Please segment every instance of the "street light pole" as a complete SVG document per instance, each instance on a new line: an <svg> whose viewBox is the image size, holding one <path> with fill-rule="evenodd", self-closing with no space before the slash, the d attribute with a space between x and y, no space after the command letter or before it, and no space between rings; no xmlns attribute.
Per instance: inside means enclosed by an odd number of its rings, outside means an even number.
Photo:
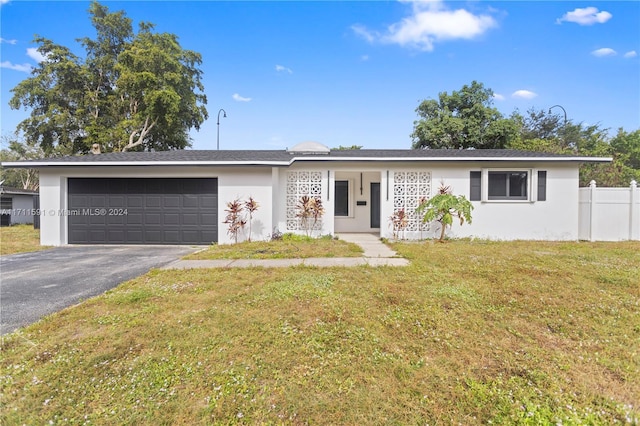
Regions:
<svg viewBox="0 0 640 426"><path fill-rule="evenodd" d="M548 112L551 114L551 110L556 107L558 107L562 109L564 114L564 124L566 128L567 120L567 114L565 108L560 105L555 105L551 107L550 107Z"/></svg>
<svg viewBox="0 0 640 426"><path fill-rule="evenodd" d="M560 105L555 105L551 107L550 107L548 111L549 114L551 114L551 110L556 107L561 108L564 114L563 138L563 140L566 146L567 141L566 140L566 134L567 118L567 114L565 108Z"/></svg>
<svg viewBox="0 0 640 426"><path fill-rule="evenodd" d="M223 112L223 118L225 118L227 117L226 112L224 109L220 109L218 112L217 117L217 150L219 150L219 138L220 120L220 113Z"/></svg>

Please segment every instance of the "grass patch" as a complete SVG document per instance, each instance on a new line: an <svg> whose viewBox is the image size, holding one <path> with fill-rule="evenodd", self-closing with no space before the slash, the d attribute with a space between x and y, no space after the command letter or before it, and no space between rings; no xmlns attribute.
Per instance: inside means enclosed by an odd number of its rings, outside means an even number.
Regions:
<svg viewBox="0 0 640 426"><path fill-rule="evenodd" d="M182 259L189 260L239 259L287 259L327 257L358 257L362 255L362 249L355 244L327 237L317 238L285 234L282 239L266 242L243 242L235 244L213 245L206 249L186 256Z"/></svg>
<svg viewBox="0 0 640 426"><path fill-rule="evenodd" d="M0 424L92 423L97 424L539 424L637 424L640 419L640 243L576 243L455 241L444 244L393 244L393 248L413 262L406 268L333 268L156 270L3 338L1 366Z"/></svg>
<svg viewBox="0 0 640 426"><path fill-rule="evenodd" d="M33 225L15 225L8 227L0 227L0 255L6 255L26 252L30 252L44 250L51 247L40 245L40 231L33 228Z"/></svg>

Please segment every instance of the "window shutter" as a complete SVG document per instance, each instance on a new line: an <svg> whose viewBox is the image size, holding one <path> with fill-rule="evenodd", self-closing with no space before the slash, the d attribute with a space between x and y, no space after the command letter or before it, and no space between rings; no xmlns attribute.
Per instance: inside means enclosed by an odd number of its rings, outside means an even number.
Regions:
<svg viewBox="0 0 640 426"><path fill-rule="evenodd" d="M537 197L537 201L546 201L546 182L547 172L545 171L538 171L538 180Z"/></svg>
<svg viewBox="0 0 640 426"><path fill-rule="evenodd" d="M481 171L470 171L470 201L481 201Z"/></svg>

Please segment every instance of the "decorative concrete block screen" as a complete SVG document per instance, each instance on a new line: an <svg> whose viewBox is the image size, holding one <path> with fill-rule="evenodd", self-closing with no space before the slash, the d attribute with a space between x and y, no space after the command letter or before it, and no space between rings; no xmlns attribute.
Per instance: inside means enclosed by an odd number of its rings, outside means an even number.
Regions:
<svg viewBox="0 0 640 426"><path fill-rule="evenodd" d="M393 172L393 192L394 212L404 209L408 219L408 223L405 231L410 232L429 231L429 223L423 223L421 219L415 211L422 200L427 199L431 196L431 173L420 171ZM409 234L409 238L417 238L421 236Z"/></svg>
<svg viewBox="0 0 640 426"><path fill-rule="evenodd" d="M300 218L296 217L297 211L296 207L299 203L302 196L317 197L321 197L322 193L322 173L316 171L312 172L304 171L293 171L287 173L286 200L286 226L288 231L301 231L305 229ZM318 230L322 229L322 224L319 219L313 230Z"/></svg>

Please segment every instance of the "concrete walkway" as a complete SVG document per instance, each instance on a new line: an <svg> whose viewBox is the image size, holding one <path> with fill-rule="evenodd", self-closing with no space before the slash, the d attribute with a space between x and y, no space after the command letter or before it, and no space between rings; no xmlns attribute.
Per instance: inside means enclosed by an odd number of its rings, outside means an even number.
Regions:
<svg viewBox="0 0 640 426"><path fill-rule="evenodd" d="M382 243L376 235L364 233L342 233L337 235L341 240L359 245L364 250L363 257L336 258L277 259L240 259L218 260L178 260L162 267L162 269L184 269L207 268L236 268L263 267L267 268L301 266L299 265L318 267L347 267L367 265L372 266L408 266L409 260L397 257L397 253Z"/></svg>

